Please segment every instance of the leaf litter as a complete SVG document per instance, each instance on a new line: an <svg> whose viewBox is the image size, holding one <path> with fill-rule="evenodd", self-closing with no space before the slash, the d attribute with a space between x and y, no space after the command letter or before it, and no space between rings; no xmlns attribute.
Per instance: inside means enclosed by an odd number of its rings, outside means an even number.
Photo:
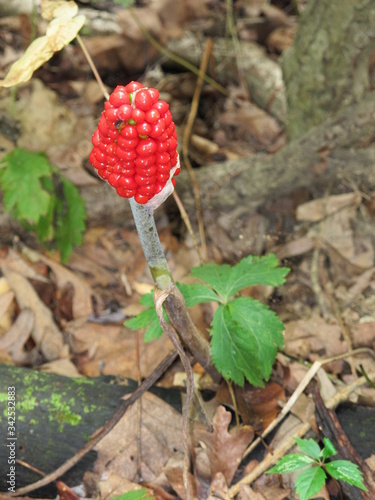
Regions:
<svg viewBox="0 0 375 500"><path fill-rule="evenodd" d="M60 264L56 255L44 251L32 241L27 240L34 250L5 238L0 262L6 287L0 288L0 356L6 363L29 366L71 377L106 375L136 379L138 374L135 333L122 326L122 319L138 311L140 293L153 286L137 238L127 221L114 225L115 212L108 198L115 196L94 178L86 163L99 100L88 96L89 74L78 61L76 46L60 52L60 64L66 66L70 83L55 78L53 60L40 70L30 85L21 88L16 103L18 130L9 138L1 132L0 139L9 147L16 146L46 152L51 162L79 187L92 186L99 212L108 206L106 225L92 218L83 246L74 251L66 266ZM373 207L355 190L308 201L298 192L293 200L279 200L279 213L283 211L289 226L280 225L279 215L266 203L256 215L237 211L213 216L209 231L212 261L233 263L245 255L273 251L293 270L285 285L261 292L285 323L285 349L278 362L290 371L289 376L277 381L276 368L272 373L270 382L261 390L246 387L235 392L240 419L247 424L236 428L233 416L222 404L234 411L233 401L225 388L209 386L215 397L211 399L212 428L195 423L197 482L200 495L229 497L230 482L244 476L262 455L248 464L240 463L242 455L256 433L261 433L277 415L306 373L305 363L345 353L351 348L367 346L373 350L375 335L374 268ZM233 97L213 105L209 90L202 94L203 111L196 121L190 153L198 165L234 155L251 155L261 151L274 152L284 143L282 88L266 110L259 107L265 95L251 81L255 104L229 88ZM169 404L147 393L142 399L141 435L141 472L157 498L183 497L180 416ZM138 479L137 408L134 404L114 430L99 445L94 477L102 496L107 497L133 489ZM111 87L115 84L112 74L120 68L144 69L157 51L146 50L143 36L129 12L122 10L118 15L116 35L99 34L86 41ZM279 11L268 12L266 2L244 2L243 9L255 9L263 20L256 29L243 23L239 31L241 37L257 43L253 49L264 64L261 74L271 74L277 88L279 65L267 56L262 45L275 54L290 46L294 31L294 20ZM166 41L182 34L181 25L212 23L212 13L204 2L189 2L190 9L179 9L177 2L151 2L145 9L143 22L153 28L152 34ZM177 277L181 281L197 263L196 253L173 212L170 216L159 215L163 242ZM275 447L313 414L314 403L308 386L268 446ZM171 80L161 67L160 88L183 118L191 105L187 94L180 89L192 87L190 75L181 74ZM326 400L342 383L354 382L346 361L336 360L320 371L317 381ZM273 478L260 475L250 486L242 485L239 498L285 498L290 492ZM140 372L145 378L172 347L166 338L145 345L140 333ZM32 56L34 69L75 36L82 22L79 17L59 41L55 36L52 23L47 33L54 41L38 40L46 50ZM317 269L320 291L313 287L311 271L312 253L317 248L324 256ZM205 329L209 326L213 310L195 305L195 321ZM317 293L332 297L339 308L322 315ZM360 388L355 399L369 406L375 404L374 388ZM356 369L374 370L373 361L364 354L353 361ZM21 62L10 75L20 81L29 76ZM23 52L17 48L1 57L8 65ZM352 346L342 334L342 320L350 330ZM145 76L152 82L158 68L151 68ZM9 98L9 94L0 104L1 111L7 110ZM171 388L173 377L166 376L162 385ZM51 291L55 300L44 304ZM54 11L46 19L62 16ZM220 130L215 130L212 123L220 123ZM77 13L72 10L68 17L72 20ZM123 50L125 43L134 50ZM47 271L39 272L41 263Z"/></svg>

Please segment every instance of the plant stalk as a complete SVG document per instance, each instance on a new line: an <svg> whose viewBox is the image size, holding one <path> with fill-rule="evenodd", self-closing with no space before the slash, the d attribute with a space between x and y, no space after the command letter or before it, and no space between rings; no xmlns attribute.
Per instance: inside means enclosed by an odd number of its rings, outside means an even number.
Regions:
<svg viewBox="0 0 375 500"><path fill-rule="evenodd" d="M129 200L140 242L153 279L160 290L164 290L169 287L171 291L164 302L164 306L169 318L179 337L183 345L188 349L195 359L214 379L218 379L218 373L211 363L209 342L198 332L186 308L183 297L176 286L171 273L162 248L156 227L153 214L153 210L137 203L133 198Z"/></svg>

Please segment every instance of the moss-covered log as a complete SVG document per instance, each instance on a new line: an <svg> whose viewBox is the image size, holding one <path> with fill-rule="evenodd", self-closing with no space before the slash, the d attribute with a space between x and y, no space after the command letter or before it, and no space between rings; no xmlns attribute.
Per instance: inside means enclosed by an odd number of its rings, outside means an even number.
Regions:
<svg viewBox="0 0 375 500"><path fill-rule="evenodd" d="M0 444L0 492L8 492L7 475L11 469L8 460L11 449L6 445L15 441L15 458L24 462L44 473L51 473L72 456L89 440L91 436L109 420L121 404L121 397L135 390L136 383L128 379L125 386L113 383L112 377L90 378L70 378L23 368L0 364L0 434L2 438ZM90 469L96 456L96 452L91 452L62 478L71 486L80 483L85 471ZM39 480L41 476L35 471L16 463L16 489ZM15 436L8 435L8 390L13 386L16 398L15 413ZM35 496L56 497L56 490L54 485L35 491ZM154 389L155 393L166 392L161 389ZM174 397L172 390L168 395ZM13 410L12 404L9 409ZM12 388L9 393L13 393Z"/></svg>

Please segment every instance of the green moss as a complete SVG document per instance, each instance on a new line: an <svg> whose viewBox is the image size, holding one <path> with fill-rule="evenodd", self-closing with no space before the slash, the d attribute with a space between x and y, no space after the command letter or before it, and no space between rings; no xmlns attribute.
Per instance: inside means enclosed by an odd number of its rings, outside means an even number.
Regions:
<svg viewBox="0 0 375 500"><path fill-rule="evenodd" d="M56 421L60 424L58 428L60 432L63 430L64 424L68 424L74 426L79 424L82 419L82 416L78 414L71 411L71 405L74 405L75 399L71 398L68 403L61 400L63 395L59 394L52 394L49 402L50 406L49 419L51 421Z"/></svg>

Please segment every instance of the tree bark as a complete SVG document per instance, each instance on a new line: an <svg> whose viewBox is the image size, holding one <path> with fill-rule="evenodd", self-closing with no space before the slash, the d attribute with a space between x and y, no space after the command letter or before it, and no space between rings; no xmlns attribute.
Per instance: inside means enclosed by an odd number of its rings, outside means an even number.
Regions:
<svg viewBox="0 0 375 500"><path fill-rule="evenodd" d="M318 195L330 188L334 192L345 184L355 186L366 191L375 190L375 146L373 142L375 137L375 92L371 92L358 104L347 107L321 125L313 128L304 136L288 144L277 153L270 156L257 156L236 161L231 161L202 168L195 170L200 187L204 186L204 195L201 200L203 209L223 211L242 206L254 209L266 200L274 199L279 196L288 194L300 187L308 188L313 194ZM177 188L187 209L193 207L192 192L186 190L187 175L185 172L182 176L183 182L177 182Z"/></svg>
<svg viewBox="0 0 375 500"><path fill-rule="evenodd" d="M360 102L371 88L370 69L371 61L375 48L375 0L310 0L306 9L300 19L293 47L286 52L282 60L283 73L287 98L287 132L290 140L300 137L313 126L318 124L347 105Z"/></svg>

